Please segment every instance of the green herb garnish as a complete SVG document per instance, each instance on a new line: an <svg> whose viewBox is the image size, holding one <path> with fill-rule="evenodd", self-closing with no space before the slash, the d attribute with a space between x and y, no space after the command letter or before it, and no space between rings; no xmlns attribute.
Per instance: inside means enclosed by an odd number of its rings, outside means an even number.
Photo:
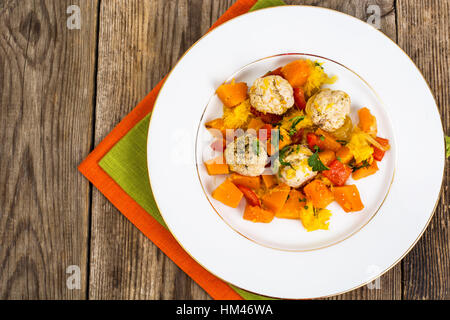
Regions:
<svg viewBox="0 0 450 320"><path fill-rule="evenodd" d="M318 151L316 151L313 155L308 158L308 164L312 169L312 170L316 172L328 170L330 169L324 165L320 159L318 155Z"/></svg>
<svg viewBox="0 0 450 320"><path fill-rule="evenodd" d="M297 124L303 120L304 120L305 116L296 116L292 118L288 121L292 121L291 127L289 131L289 135L292 136L297 132L296 128Z"/></svg>
<svg viewBox="0 0 450 320"><path fill-rule="evenodd" d="M296 127L297 124L301 121L305 119L305 116L296 116L292 118L288 121L293 121L292 125L290 126L292 127Z"/></svg>
<svg viewBox="0 0 450 320"><path fill-rule="evenodd" d="M354 172L359 169L366 168L364 167L369 167L370 165L370 164L367 160L363 160L362 164L360 166L350 165L350 168L351 166L353 172Z"/></svg>
<svg viewBox="0 0 450 320"><path fill-rule="evenodd" d="M337 160L342 163L342 160L338 155Z"/></svg>
<svg viewBox="0 0 450 320"><path fill-rule="evenodd" d="M284 166L289 166L294 169L294 168L290 162L285 161L285 157L293 152L292 148L289 146L287 146L280 150L278 156L280 164Z"/></svg>
<svg viewBox="0 0 450 320"><path fill-rule="evenodd" d="M322 135L318 138L322 141L326 140L325 139L325 136Z"/></svg>
<svg viewBox="0 0 450 320"><path fill-rule="evenodd" d="M304 209L308 210L306 209L310 208L308 206L304 206Z"/></svg>
<svg viewBox="0 0 450 320"><path fill-rule="evenodd" d="M335 140L342 145L344 145L345 146L348 142L344 140Z"/></svg>

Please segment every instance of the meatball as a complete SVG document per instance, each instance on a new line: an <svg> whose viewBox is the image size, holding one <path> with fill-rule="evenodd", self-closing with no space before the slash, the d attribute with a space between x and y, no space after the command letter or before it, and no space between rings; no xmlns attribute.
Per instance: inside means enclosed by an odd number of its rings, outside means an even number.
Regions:
<svg viewBox="0 0 450 320"><path fill-rule="evenodd" d="M280 155L281 159L279 161L280 164L278 174L278 179L282 182L294 188L298 188L318 174L308 165L308 158L313 154L308 147L303 145L297 145L293 145L285 149Z"/></svg>
<svg viewBox="0 0 450 320"><path fill-rule="evenodd" d="M254 135L249 134L245 134L242 136L238 137L235 141L228 144L225 151L225 159L231 170L246 176L258 176L263 173L268 157L265 148Z"/></svg>
<svg viewBox="0 0 450 320"><path fill-rule="evenodd" d="M250 100L251 104L256 110L265 114L268 113L279 115L284 113L294 105L293 89L287 80L279 76L268 76L256 79L249 91Z"/></svg>
<svg viewBox="0 0 450 320"><path fill-rule="evenodd" d="M309 99L307 103L306 110L307 113L311 118L314 124L318 126L325 131L332 132L343 126L346 118L349 115L350 111L351 100L348 94L342 91L333 91L330 89L323 89Z"/></svg>

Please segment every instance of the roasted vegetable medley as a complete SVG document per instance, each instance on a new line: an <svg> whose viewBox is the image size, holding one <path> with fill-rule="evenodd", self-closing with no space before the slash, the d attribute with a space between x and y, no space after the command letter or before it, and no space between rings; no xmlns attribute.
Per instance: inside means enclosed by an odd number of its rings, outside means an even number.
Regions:
<svg viewBox="0 0 450 320"><path fill-rule="evenodd" d="M211 147L219 156L204 162L209 175L227 175L226 180L212 192L212 197L228 206L236 208L244 197L247 203L242 218L255 222L270 223L274 218L295 219L301 221L306 230L328 229L331 213L326 207L335 200L345 212L357 212L364 208L357 186L348 183L348 179L358 180L374 174L378 171L378 164L390 148L389 140L377 136L377 120L365 106L358 110L359 122L355 126L350 118L351 98L346 92L324 88L325 85L334 83L336 78L327 76L321 63L301 58L275 70L255 80L250 89L245 82L233 82L220 85L216 92L223 105L223 116L205 123L214 138Z"/></svg>

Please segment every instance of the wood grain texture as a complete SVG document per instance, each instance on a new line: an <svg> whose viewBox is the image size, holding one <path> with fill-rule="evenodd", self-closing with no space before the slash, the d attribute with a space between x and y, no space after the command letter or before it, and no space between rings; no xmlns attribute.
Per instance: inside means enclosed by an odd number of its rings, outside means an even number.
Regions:
<svg viewBox="0 0 450 320"><path fill-rule="evenodd" d="M450 1L406 0L399 0L397 5L398 15L398 43L419 67L430 86L438 104L444 127L444 132L449 133L450 117L450 105L449 101L450 87L449 63L450 50L449 25L450 13ZM403 261L403 299L450 299L450 262L449 239L449 197L448 182L450 177L448 165L444 177L442 194L433 219L420 240Z"/></svg>
<svg viewBox="0 0 450 320"><path fill-rule="evenodd" d="M77 165L91 149L96 31L96 1L79 1L81 11L83 31L66 29L67 6L78 3L78 1L17 1L1 2L0 23L0 230L0 299L82 299L86 297L87 280L89 184L76 170ZM82 274L81 290L69 290L66 285L66 268L71 265L80 266Z"/></svg>
<svg viewBox="0 0 450 320"><path fill-rule="evenodd" d="M396 41L396 31L395 8L395 0L344 0L346 1L338 0L284 0L287 4L300 5L308 5L322 7L332 9L358 18L364 21L368 21L369 17L371 14L366 11L370 5L378 5L381 10L381 28L380 30L393 40Z"/></svg>
<svg viewBox="0 0 450 320"><path fill-rule="evenodd" d="M174 65L179 58L234 1L197 1L179 0L175 1L135 0L101 1L99 45L97 103L95 136L96 144L151 90ZM91 268L89 298L94 299L206 299L210 297L139 231L95 189L93 195L91 259Z"/></svg>

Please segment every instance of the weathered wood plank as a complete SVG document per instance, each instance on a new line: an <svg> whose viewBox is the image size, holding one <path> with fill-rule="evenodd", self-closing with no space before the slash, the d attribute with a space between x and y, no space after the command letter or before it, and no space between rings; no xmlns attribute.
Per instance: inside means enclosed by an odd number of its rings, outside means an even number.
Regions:
<svg viewBox="0 0 450 320"><path fill-rule="evenodd" d="M95 57L97 12L96 1L16 1L2 2L0 16L0 253L0 299L85 299L87 290L87 261L89 218L89 183L77 172L76 167L91 148ZM72 4L78 4L81 10L82 30L70 30L66 27L67 7ZM66 268L72 264L81 268L81 289L69 290L66 285Z"/></svg>
<svg viewBox="0 0 450 320"><path fill-rule="evenodd" d="M286 4L318 6L331 9L351 15L367 22L371 14L367 10L370 5L377 5L380 7L381 15L381 31L395 41L396 37L395 5L394 7L395 0L349 0L345 1L339 0L285 0Z"/></svg>
<svg viewBox="0 0 450 320"><path fill-rule="evenodd" d="M101 1L101 11L99 45L97 115L95 139L97 143L150 91L175 64L179 58L209 27L226 9L233 1L220 1L180 0L174 1L135 0L131 1ZM205 299L209 296L116 210L98 191L94 189L93 198L90 293L90 299Z"/></svg>
<svg viewBox="0 0 450 320"><path fill-rule="evenodd" d="M450 62L449 58L450 52L449 22L450 16L450 2L437 0L398 0L398 43L417 65L430 85L438 104L445 131L448 135L450 122L450 109L449 98L450 77L449 72ZM449 220L448 213L449 195L448 184L450 173L447 167L444 177L444 185L441 197L434 216L430 224L421 239L403 261L404 292L403 299L450 299L450 277Z"/></svg>

